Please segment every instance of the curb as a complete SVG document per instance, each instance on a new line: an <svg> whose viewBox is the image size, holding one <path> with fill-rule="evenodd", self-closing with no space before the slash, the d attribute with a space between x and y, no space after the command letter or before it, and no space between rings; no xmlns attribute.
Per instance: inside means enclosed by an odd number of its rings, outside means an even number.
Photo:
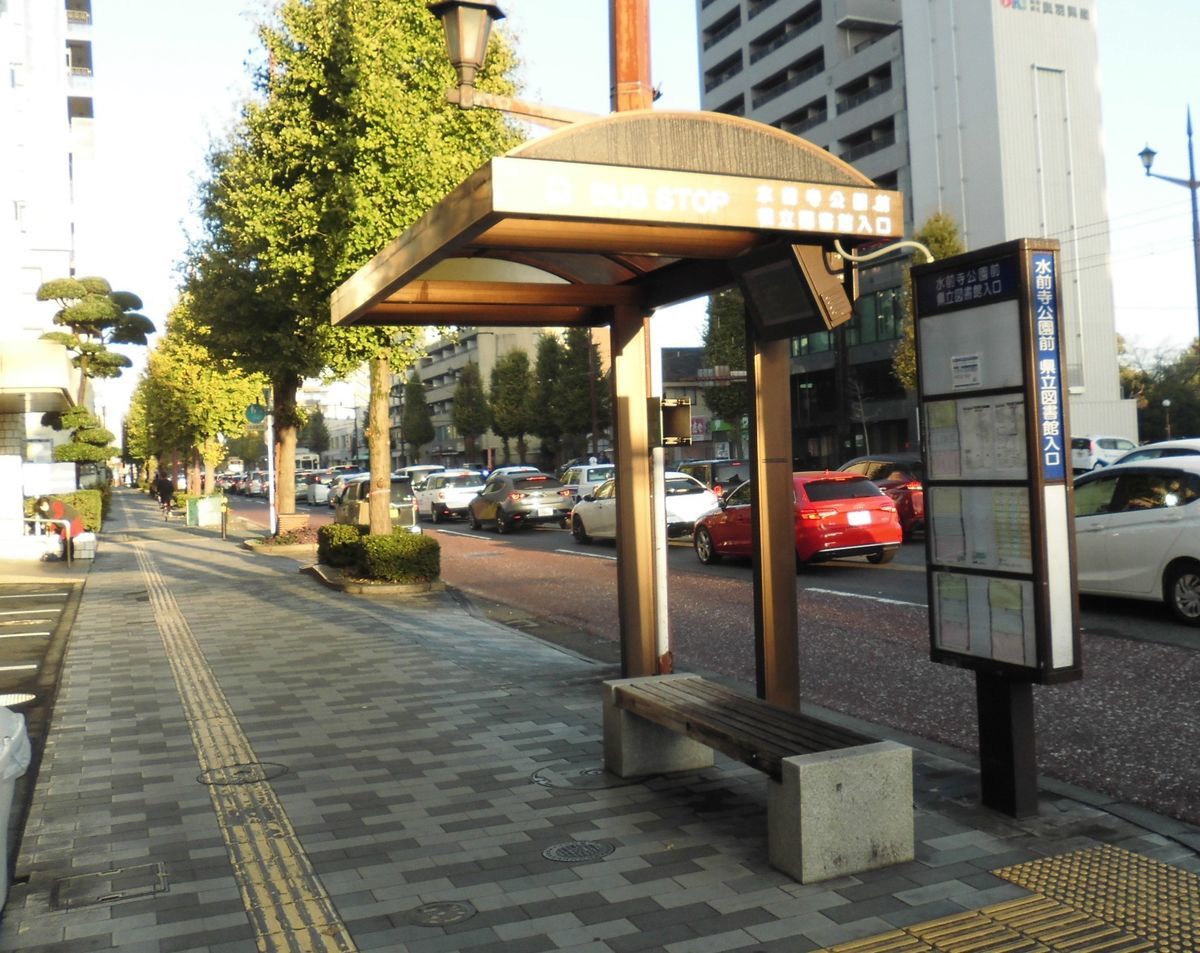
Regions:
<svg viewBox="0 0 1200 953"><path fill-rule="evenodd" d="M445 592L447 588L446 583L441 580L419 583L396 583L363 581L347 579L341 571L318 563L314 563L300 568L300 572L315 578L328 588L354 595L375 596L412 596Z"/></svg>

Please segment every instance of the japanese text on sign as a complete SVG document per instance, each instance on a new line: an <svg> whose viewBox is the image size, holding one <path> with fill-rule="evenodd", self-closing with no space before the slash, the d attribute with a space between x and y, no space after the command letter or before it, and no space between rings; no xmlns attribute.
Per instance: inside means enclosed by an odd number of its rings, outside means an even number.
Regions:
<svg viewBox="0 0 1200 953"><path fill-rule="evenodd" d="M1065 474L1064 450L1066 439L1062 425L1062 394L1057 322L1057 286L1053 253L1034 252L1031 259L1037 381L1039 432L1043 474L1046 479L1063 479Z"/></svg>

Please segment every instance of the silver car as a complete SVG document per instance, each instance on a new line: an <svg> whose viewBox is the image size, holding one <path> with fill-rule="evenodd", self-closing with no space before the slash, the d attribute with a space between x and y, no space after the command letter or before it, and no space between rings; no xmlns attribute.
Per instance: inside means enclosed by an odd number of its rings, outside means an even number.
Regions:
<svg viewBox="0 0 1200 953"><path fill-rule="evenodd" d="M549 474L534 472L492 473L482 489L469 503L469 514L472 528L478 530L487 522L493 522L498 533L506 533L525 525L554 522L565 528L568 524L572 504L572 493L557 479Z"/></svg>
<svg viewBox="0 0 1200 953"><path fill-rule="evenodd" d="M471 500L483 489L484 481L479 472L467 470L450 470L430 473L415 491L418 516L427 516L434 524L451 517L466 517Z"/></svg>
<svg viewBox="0 0 1200 953"><path fill-rule="evenodd" d="M667 472L664 476L665 502L668 538L690 537L695 523L702 516L719 508L719 498L695 478L681 472ZM595 538L616 538L616 480L611 478L575 505L571 519L572 534L577 542L586 543Z"/></svg>

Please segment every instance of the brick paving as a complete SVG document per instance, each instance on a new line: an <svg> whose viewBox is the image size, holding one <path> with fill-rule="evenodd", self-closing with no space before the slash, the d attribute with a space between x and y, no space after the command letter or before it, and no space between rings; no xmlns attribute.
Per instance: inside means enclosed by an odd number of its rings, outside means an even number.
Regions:
<svg viewBox="0 0 1200 953"><path fill-rule="evenodd" d="M914 745L917 858L913 862L820 884L802 885L773 870L765 859L765 776L720 756L712 769L627 783L601 771L600 683L619 672L487 619L448 593L398 600L362 598L328 589L299 571L298 560L252 554L206 531L161 524L150 502L122 493L86 582L64 665L60 690L0 932L0 952L65 953L111 949L137 953L313 948L287 937L256 933L226 841L228 820L215 813L137 553L164 581L319 882L357 950L415 951L594 951L598 953L814 950L1027 895L991 870L1102 843L1200 872L1196 829L1058 784L1044 784L1039 816L1017 821L978 807L976 772L951 752L869 726L864 730ZM598 845L595 859L564 863L544 853L579 844ZM112 889L113 870L125 871L125 886Z"/></svg>

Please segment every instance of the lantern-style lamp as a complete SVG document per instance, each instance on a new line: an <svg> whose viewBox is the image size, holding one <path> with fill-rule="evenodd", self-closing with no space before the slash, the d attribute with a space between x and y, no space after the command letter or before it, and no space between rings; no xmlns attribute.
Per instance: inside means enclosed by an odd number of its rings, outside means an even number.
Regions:
<svg viewBox="0 0 1200 953"><path fill-rule="evenodd" d="M439 0L426 5L431 13L440 19L445 33L450 61L456 69L459 86L459 104L465 108L474 104L476 74L484 65L492 21L506 17L493 0Z"/></svg>

